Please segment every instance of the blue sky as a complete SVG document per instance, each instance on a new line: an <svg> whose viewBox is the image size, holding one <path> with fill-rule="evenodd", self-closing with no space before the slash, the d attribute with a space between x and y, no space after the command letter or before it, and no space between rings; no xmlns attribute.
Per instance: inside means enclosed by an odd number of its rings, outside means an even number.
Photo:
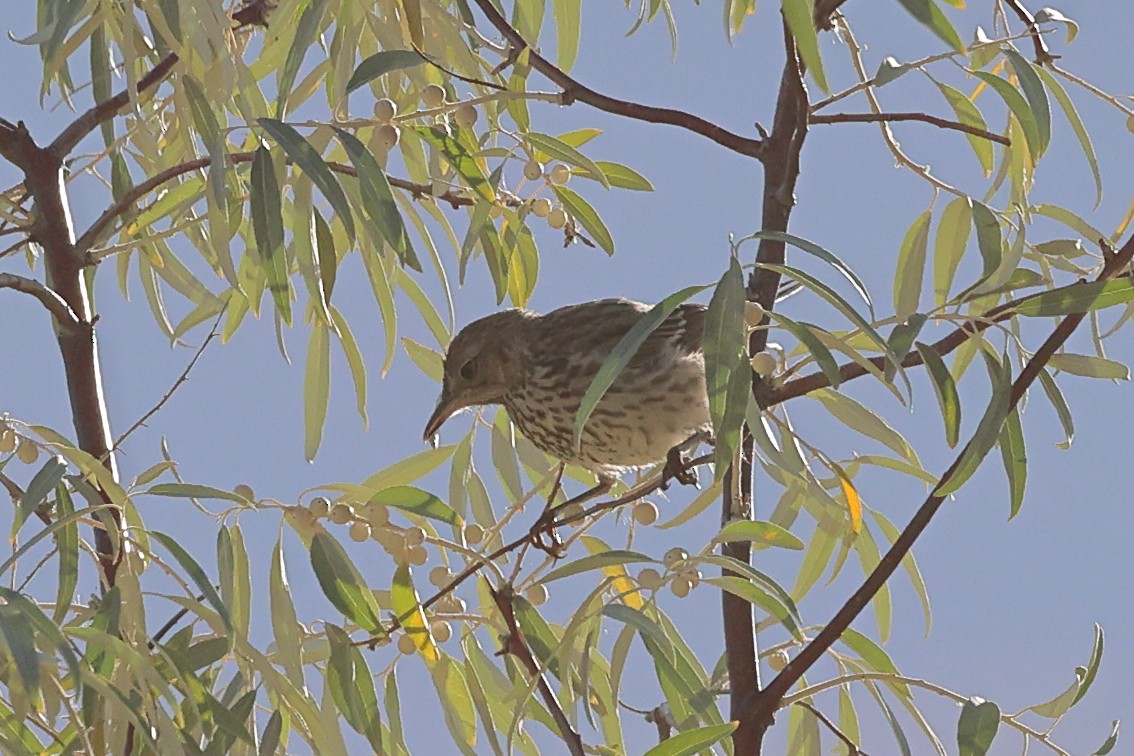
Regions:
<svg viewBox="0 0 1134 756"><path fill-rule="evenodd" d="M1065 452L1054 447L1063 438L1054 414L1037 394L1024 414L1031 478L1022 514L1007 523L1007 492L997 453L941 512L915 550L933 601L933 633L925 639L918 600L901 576L894 582L895 629L887 650L904 673L995 701L1007 712L1044 701L1070 684L1075 666L1086 663L1095 621L1107 631L1106 657L1094 688L1057 729L1055 740L1074 753L1089 752L1105 739L1112 719L1133 715L1126 671L1134 667L1134 610L1129 593L1134 561L1127 542L1134 523L1127 483L1129 431L1134 415L1129 385L1064 376L1060 381L1076 417L1076 442ZM158 440L165 436L186 480L226 487L248 482L261 495L292 503L304 489L324 482L359 480L421 447L420 434L438 390L402 353L385 380L376 376L384 346L375 306L348 267L339 276L349 295L339 299L372 369L369 430L360 428L345 362L335 357L330 412L320 455L313 465L304 462L302 428L303 328L286 335L293 363L280 360L271 321L248 322L228 345L214 344L168 406L126 446L120 462L126 480L158 459ZM728 264L728 237L758 230L760 166L677 129L617 119L578 105L534 108L534 118L548 134L588 125L605 130L587 154L628 164L655 183L654 194L584 190L615 235L615 256L577 245L564 250L551 230L536 231L542 252L540 278L531 306L538 310L612 295L655 301L688 284L714 282ZM674 63L660 23L626 39L630 13L585 11L582 46L574 76L605 93L693 112L743 134L770 120L781 63L778 23L768 2L731 47L722 36L719 7L677 3L680 43ZM814 126L805 153L791 230L834 251L861 274L879 302L889 303L893 259L909 223L932 201L931 191L908 171L896 168L872 124ZM167 346L133 280L133 301L122 301L111 269L98 276L99 338L112 425L118 433L157 402L193 354ZM1097 212L1089 173L1066 123L1057 118L1052 149L1039 170L1033 200L1066 204L1109 233L1134 199L1128 170L1134 150L1120 113L1071 90L1094 137L1107 191ZM70 432L61 367L48 320L31 298L0 292L0 412ZM1120 61L1129 41L1106 9L1083 3L1080 38L1069 47L1052 40L1064 66L1118 95L1130 86L1129 67ZM53 99L38 107L39 58L35 49L0 42L0 65L10 73L0 117L25 121L40 144L50 141L73 116ZM895 4L849 4L847 9L872 70L885 55L908 61L940 48ZM862 380L846 392L877 407L917 448L928 471L939 472L951 461L930 386L918 380L912 414ZM978 194L975 162L963 138L919 123L895 127L903 148ZM142 504L148 525L177 535L210 566L215 530L188 504L165 499ZM704 663L711 666L720 650L717 598L704 588L684 602L663 598L663 608L691 628ZM860 491L867 503L901 526L924 496L921 486L870 475ZM800 399L790 409L809 441L848 453L878 450L832 425L811 400ZM887 109L949 113L927 81L911 75L880 91ZM809 622L823 622L853 589L858 572L852 563L830 587L816 590L800 607ZM475 267L456 299L458 325L495 308L485 271ZM689 529L647 535L638 545L659 554L671 545L698 547L715 531L716 514L707 513ZM315 615L334 616L309 575L301 545L290 538L287 553L296 590ZM274 514L242 519L259 580L277 532ZM107 203L102 191L88 182L76 185L71 207L82 230ZM944 741L951 744L956 710L926 694L918 696ZM34 4L23 2L4 14L3 29L21 38L33 32ZM799 558L761 553L757 565L791 585ZM790 311L835 327L833 313L812 299L797 297ZM984 383L968 380L965 436L976 426ZM822 47L829 71L846 69L846 49L825 37ZM428 333L403 302L402 334L425 342ZM361 565L370 559L379 585L388 562L374 544L372 554L355 551ZM890 737L877 727L863 746L872 753L890 753ZM653 728L626 715L626 731L646 745ZM1002 729L995 753L1019 752L1017 736ZM1110 342L1111 357L1127 361L1131 343L1127 335ZM757 481L757 515L767 517L775 503ZM623 697L640 707L655 705L652 687ZM692 494L673 490L663 510L675 513ZM963 37L988 16L957 18ZM0 163L0 185L12 186L18 174ZM605 535L617 542L625 527L606 524ZM854 626L873 635L869 611ZM1030 327L1024 338L1037 345L1043 332ZM424 746L431 735L415 734L409 744ZM864 111L862 101L850 101L846 110ZM818 703L835 710L833 696ZM1090 351L1081 337L1075 351Z"/></svg>

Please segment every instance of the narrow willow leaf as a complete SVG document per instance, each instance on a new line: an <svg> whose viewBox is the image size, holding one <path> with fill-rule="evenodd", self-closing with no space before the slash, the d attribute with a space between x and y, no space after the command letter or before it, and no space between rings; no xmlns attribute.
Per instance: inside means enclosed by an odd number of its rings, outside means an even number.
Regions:
<svg viewBox="0 0 1134 756"><path fill-rule="evenodd" d="M694 295L704 290L706 286L691 286L669 296L653 307L630 328L606 358L583 396L573 424L573 443L578 449L583 428L600 400L646 339L679 305Z"/></svg>
<svg viewBox="0 0 1134 756"><path fill-rule="evenodd" d="M580 35L582 0L553 0L553 12L555 20L557 36L556 51L556 65L561 71L568 72L572 68L578 53Z"/></svg>
<svg viewBox="0 0 1134 756"><path fill-rule="evenodd" d="M723 724L713 725L686 730L672 736L645 752L644 756L690 756L704 751L713 745L722 741L729 736L739 726L736 721Z"/></svg>
<svg viewBox="0 0 1134 756"><path fill-rule="evenodd" d="M999 728L1001 712L998 706L993 702L984 700L978 697L972 697L964 703L958 722L957 731L957 739L960 756L985 756L990 748Z"/></svg>
<svg viewBox="0 0 1134 756"><path fill-rule="evenodd" d="M796 638L802 637L801 631L797 624L795 613L778 597L742 577L731 575L706 576L702 582L713 585L759 607L775 618Z"/></svg>
<svg viewBox="0 0 1134 756"><path fill-rule="evenodd" d="M427 665L431 666L440 659L440 652L434 642L414 584L409 566L401 563L395 572L390 593L391 606L404 632L410 636Z"/></svg>
<svg viewBox="0 0 1134 756"><path fill-rule="evenodd" d="M947 443L952 448L956 446L959 440L962 407L953 377L941 357L933 347L919 342L916 346L931 379L943 418Z"/></svg>
<svg viewBox="0 0 1134 756"><path fill-rule="evenodd" d="M414 132L431 145L440 151L442 155L467 185L483 199L491 203L495 201L495 190L481 165L469 152L463 144L440 127L417 127Z"/></svg>
<svg viewBox="0 0 1134 756"><path fill-rule="evenodd" d="M476 715L466 682L460 666L451 658L446 655L441 655L438 660L430 669L431 677L440 699L443 716L452 739L461 747L463 753L473 754L477 739Z"/></svg>
<svg viewBox="0 0 1134 756"><path fill-rule="evenodd" d="M413 67L424 63L425 59L416 52L407 50L383 50L364 59L353 72L346 86L347 94L377 78L392 71Z"/></svg>
<svg viewBox="0 0 1134 756"><path fill-rule="evenodd" d="M1096 186L1096 202L1095 209L1102 202L1103 186L1097 158L1089 134L1072 101L1056 77L1042 67L1036 67L1036 71L1049 91L1054 95L1076 136L1083 154L1091 171Z"/></svg>
<svg viewBox="0 0 1134 756"><path fill-rule="evenodd" d="M1130 376L1129 369L1125 364L1109 359L1096 356L1065 353L1061 353L1052 356L1047 364L1049 368L1076 375L1086 377L1119 380L1129 380Z"/></svg>
<svg viewBox="0 0 1134 756"><path fill-rule="evenodd" d="M52 622L59 626L70 610L78 580L79 550L78 524L72 519L75 512L74 504L66 485L58 484L55 489L56 501L55 514L58 519L53 527L55 532L55 546L58 552L59 564L55 604L52 615ZM76 680L82 679L77 675Z"/></svg>
<svg viewBox="0 0 1134 756"><path fill-rule="evenodd" d="M292 589L288 581L281 540L277 539L272 551L269 579L269 596L271 623L276 649L276 658L290 682L298 689L302 690L304 686L303 661L303 652L301 640L302 629L298 620L292 595Z"/></svg>
<svg viewBox="0 0 1134 756"><path fill-rule="evenodd" d="M418 487L406 485L398 485L380 490L369 498L367 502L376 502L424 517L436 520L453 525L459 524L460 520L455 511L436 496Z"/></svg>
<svg viewBox="0 0 1134 756"><path fill-rule="evenodd" d="M913 313L904 322L898 323L892 330L887 342L899 365L903 361L910 351L917 337L929 318L924 313ZM896 374L895 363L886 363L884 374L887 379L891 381Z"/></svg>
<svg viewBox="0 0 1134 756"><path fill-rule="evenodd" d="M372 592L354 564L335 538L321 529L313 534L310 547L310 557L312 566L323 592L331 602L342 614L368 632L377 633L381 631L380 608Z"/></svg>
<svg viewBox="0 0 1134 756"><path fill-rule="evenodd" d="M1064 207L1048 204L1041 204L1033 208L1034 212L1057 221L1072 229L1091 242L1097 242L1107 236L1078 215Z"/></svg>
<svg viewBox="0 0 1134 756"><path fill-rule="evenodd" d="M926 638L930 634L932 626L932 609L926 585L912 551L903 556L902 563L912 586L917 594L922 605ZM890 545L897 541L900 536L900 530L883 515L876 510L872 510L871 515Z"/></svg>
<svg viewBox="0 0 1134 756"><path fill-rule="evenodd" d="M1102 309L1134 300L1134 283L1128 278L1124 277L1120 279L1105 281L1080 282L1031 296L1021 302L1014 309L1021 314L1028 316L1056 316L1087 312Z"/></svg>
<svg viewBox="0 0 1134 756"><path fill-rule="evenodd" d="M1072 706L1080 701L1094 682L1101 664L1104 648L1104 634L1101 625L1094 623L1094 639L1090 656L1085 668L1085 672L1080 682L1079 691L1072 702Z"/></svg>
<svg viewBox="0 0 1134 756"><path fill-rule="evenodd" d="M603 170L590 159L573 147L552 136L534 132L524 133L524 139L536 150L541 153L540 158L559 160L582 170L586 176L599 182L607 189L611 186Z"/></svg>
<svg viewBox="0 0 1134 756"><path fill-rule="evenodd" d="M624 550L610 550L592 554L562 565L546 573L537 583L546 584L560 579L596 569L602 570L608 567L642 562L656 563L656 560L640 552Z"/></svg>
<svg viewBox="0 0 1134 756"><path fill-rule="evenodd" d="M998 443L1008 480L1010 495L1010 510L1009 519L1014 518L1022 506L1027 477L1027 460L1021 423L1018 410L1015 409L1009 413L1001 430Z"/></svg>
<svg viewBox="0 0 1134 756"><path fill-rule="evenodd" d="M1010 366L1006 364L992 371L992 396L988 406L970 441L966 444L956 465L953 474L943 479L935 490L933 495L946 496L958 490L974 473L998 439L1001 427L1008 413L1011 388Z"/></svg>
<svg viewBox="0 0 1134 756"><path fill-rule="evenodd" d="M837 362L831 352L814 333L815 330L824 330L817 326L804 322L796 322L778 312L769 313L774 320L799 340L815 360L822 373L826 377L832 388L838 388L841 383L841 373Z"/></svg>
<svg viewBox="0 0 1134 756"><path fill-rule="evenodd" d="M646 603L641 593L638 589L636 581L632 580L623 564L611 564L600 568L605 576L611 580L611 587L620 601L630 608L641 610ZM610 552L612 548L597 537L584 535L581 539L584 546L590 554L595 555Z"/></svg>
<svg viewBox="0 0 1134 756"><path fill-rule="evenodd" d="M625 165L607 161L593 161L600 169L611 187L626 189L636 191L653 191L654 187L648 179Z"/></svg>
<svg viewBox="0 0 1134 756"><path fill-rule="evenodd" d="M304 457L309 463L315 459L321 442L329 401L330 373L330 341L327 327L315 321L312 325L307 353L304 383Z"/></svg>
<svg viewBox="0 0 1134 756"><path fill-rule="evenodd" d="M377 753L383 752L379 709L371 672L359 648L354 645L349 635L342 628L327 622L326 627L330 650L326 671L326 682L338 709L351 727L366 738Z"/></svg>
<svg viewBox="0 0 1134 756"><path fill-rule="evenodd" d="M353 241L355 237L354 219L346 196L341 186L317 150L291 126L278 120L267 118L258 118L257 123L282 146L287 155L308 175L330 203L343 225L349 238Z"/></svg>
<svg viewBox="0 0 1134 756"><path fill-rule="evenodd" d="M296 26L295 35L289 48L286 59L277 79L277 94L276 115L278 119L284 119L286 103L304 59L309 48L315 43L328 0L312 0L304 10ZM350 89L348 84L348 94Z"/></svg>
<svg viewBox="0 0 1134 756"><path fill-rule="evenodd" d="M557 197L567 210L583 227L594 239L597 244L609 255L614 254L614 239L595 209L575 192L563 186L555 186L554 190Z"/></svg>
<svg viewBox="0 0 1134 756"><path fill-rule="evenodd" d="M823 404L830 413L853 430L878 441L894 451L911 463L920 464L912 447L901 435L875 412L856 400L844 394L825 388L812 392L809 396Z"/></svg>
<svg viewBox="0 0 1134 756"><path fill-rule="evenodd" d="M755 548L762 548L773 546L795 550L801 550L805 547L803 541L789 531L774 523L770 522L747 520L735 520L725 525L712 540L717 543L741 541L752 543Z"/></svg>
<svg viewBox="0 0 1134 756"><path fill-rule="evenodd" d="M419 369L435 382L439 383L443 380L444 364L444 359L440 352L429 348L407 337L402 337L401 342L407 354Z"/></svg>
<svg viewBox="0 0 1134 756"><path fill-rule="evenodd" d="M519 501L523 494L523 486L513 438L515 431L508 415L504 408L500 408L497 412L493 424L491 438L491 452L493 464L499 478L512 502Z"/></svg>
<svg viewBox="0 0 1134 756"><path fill-rule="evenodd" d="M1107 756L1113 749L1117 742L1119 733L1120 721L1116 719L1112 721L1112 729L1109 735L1102 745L1093 753L1093 756Z"/></svg>
<svg viewBox="0 0 1134 756"><path fill-rule="evenodd" d="M795 41L798 52L808 71L819 87L825 93L830 91L825 76L814 18L814 0L781 0L781 10Z"/></svg>
<svg viewBox="0 0 1134 756"><path fill-rule="evenodd" d="M863 504L856 488L847 473L838 464L830 463L837 477L846 502L852 532L856 535L862 533L862 526Z"/></svg>
<svg viewBox="0 0 1134 756"><path fill-rule="evenodd" d="M873 317L873 303L864 282L854 271L851 267L834 254L821 246L807 239L783 232L773 231L760 231L742 239L739 243L749 240L764 240L777 241L788 244L821 260L836 269L852 286L867 306Z"/></svg>
<svg viewBox="0 0 1134 756"><path fill-rule="evenodd" d="M1069 448L1073 440L1075 431L1072 413L1060 389L1049 371L1045 368L1039 372L1039 379L1046 395L1056 412L1066 436L1065 441L1057 443L1057 447L1064 449Z"/></svg>
<svg viewBox="0 0 1134 756"><path fill-rule="evenodd" d="M1043 703L1030 706L1027 710L1033 712L1042 717L1055 720L1063 716L1078 698L1078 694L1086 671L1081 667L1075 669L1075 678L1067 688L1055 697Z"/></svg>
<svg viewBox="0 0 1134 756"><path fill-rule="evenodd" d="M1037 117L1030 104L1021 93L1006 80L992 73L978 70L970 70L971 74L979 78L995 91L1003 100L1016 119L1024 133L1025 139L1031 156L1034 162L1041 155L1047 145L1042 139Z"/></svg>
<svg viewBox="0 0 1134 756"><path fill-rule="evenodd" d="M39 658L35 642L35 632L28 617L15 606L6 602L0 609L0 633L6 653L11 662L16 674L9 676L10 684L19 694L13 695L15 716L22 717L20 709L26 707L26 701L37 700L40 690L40 681ZM0 596L20 595L5 587L0 587Z"/></svg>
<svg viewBox="0 0 1134 756"><path fill-rule="evenodd" d="M955 29L933 0L899 0L900 4L920 23L926 27L955 51L963 52L965 48L964 44Z"/></svg>
<svg viewBox="0 0 1134 756"><path fill-rule="evenodd" d="M898 319L904 319L918 310L923 281L930 226L932 218L932 210L927 210L916 218L908 230L901 245L896 264L894 286L895 315Z"/></svg>
<svg viewBox="0 0 1134 756"><path fill-rule="evenodd" d="M395 252L401 263L421 273L422 268L414 250L385 173L376 159L360 140L351 134L336 128L335 132L356 170L365 211L379 233Z"/></svg>
<svg viewBox="0 0 1134 756"><path fill-rule="evenodd" d="M232 618L229 610L214 587L212 582L194 558L172 537L157 531L151 531L150 535L171 553L191 579L205 599L216 611L226 628L231 634L233 629ZM229 643L235 642L235 637L230 635Z"/></svg>
<svg viewBox="0 0 1134 756"><path fill-rule="evenodd" d="M999 219L984 203L972 201L972 216L977 236L978 248L983 258L983 267L980 281L984 281L995 272L1000 265L1003 254L1003 246Z"/></svg>
<svg viewBox="0 0 1134 756"><path fill-rule="evenodd" d="M66 463L62 456L52 455L36 473L19 499L19 506L15 513L10 533L10 541L16 544L16 537L26 520L46 498L62 479L67 469Z"/></svg>
<svg viewBox="0 0 1134 756"><path fill-rule="evenodd" d="M1037 155L1043 154L1049 145L1051 136L1051 115L1050 106L1044 86L1037 72L1038 67L1027 60L1018 52L1010 46L1005 46L1003 50L1011 64L1024 95L1036 120L1038 143Z"/></svg>
<svg viewBox="0 0 1134 756"><path fill-rule="evenodd" d="M164 483L155 485L139 493L151 495L179 498L200 498L225 500L240 503L245 503L244 498L234 492L198 484L174 483Z"/></svg>
<svg viewBox="0 0 1134 756"><path fill-rule="evenodd" d="M284 234L281 204L281 193L270 154L266 147L262 146L256 150L251 169L250 208L260 265L267 278L273 301L284 323L291 325L291 294L284 243Z"/></svg>
<svg viewBox="0 0 1134 756"><path fill-rule="evenodd" d="M338 338L342 347L350 369L356 395L356 407L364 429L368 426L367 403L367 378L365 362L355 338L346 320L335 306L330 308L334 333Z"/></svg>
<svg viewBox="0 0 1134 756"><path fill-rule="evenodd" d="M715 480L721 480L731 465L740 441L740 433L751 385L750 369L746 363L745 284L739 261L733 256L729 268L718 282L707 311L703 346L709 406L715 441Z"/></svg>
<svg viewBox="0 0 1134 756"><path fill-rule="evenodd" d="M963 93L949 85L934 81L953 110L959 122L987 132L987 125L981 113L974 103ZM966 137L986 177L990 175L993 169L995 160L992 142L978 135L966 133ZM956 198L962 202L965 198Z"/></svg>

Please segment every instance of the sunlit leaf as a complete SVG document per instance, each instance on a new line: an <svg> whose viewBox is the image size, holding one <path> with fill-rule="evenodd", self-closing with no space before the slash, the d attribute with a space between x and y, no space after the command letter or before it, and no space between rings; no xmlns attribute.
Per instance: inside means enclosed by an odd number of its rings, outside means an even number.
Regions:
<svg viewBox="0 0 1134 756"><path fill-rule="evenodd" d="M309 462L314 460L320 445L328 408L330 380L330 342L327 328L320 323L312 324L308 347L304 383L304 458Z"/></svg>
<svg viewBox="0 0 1134 756"><path fill-rule="evenodd" d="M999 726L1001 713L999 707L993 702L974 697L964 703L958 722L957 731L957 739L960 756L985 756L990 748Z"/></svg>
<svg viewBox="0 0 1134 756"><path fill-rule="evenodd" d="M352 74L346 86L346 90L348 94L358 88L383 75L392 71L413 67L425 63L425 59L416 52L405 50L383 50L362 60Z"/></svg>
<svg viewBox="0 0 1134 756"><path fill-rule="evenodd" d="M312 537L310 548L311 564L324 594L342 614L368 632L375 633L381 630L380 608L372 592L354 564L336 539L324 531L316 531Z"/></svg>

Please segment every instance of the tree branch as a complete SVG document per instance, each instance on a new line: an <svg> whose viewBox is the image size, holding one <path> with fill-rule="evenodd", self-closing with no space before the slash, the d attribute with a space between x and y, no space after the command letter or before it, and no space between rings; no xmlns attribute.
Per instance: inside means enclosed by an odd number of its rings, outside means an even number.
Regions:
<svg viewBox="0 0 1134 756"><path fill-rule="evenodd" d="M515 617L512 602L513 597L511 586L505 585L498 590L490 588L490 592L508 628L508 636L502 640L503 646L499 653L513 656L521 662L527 671L536 681L539 692L572 756L586 756L581 737L572 727L554 693L543 675L539 665L534 658Z"/></svg>
<svg viewBox="0 0 1134 756"><path fill-rule="evenodd" d="M1051 53L1032 13L1022 4L1021 0L1006 0L1007 5L1012 8L1019 18L1027 27L1032 38L1035 51L1035 62L1040 65L1045 65L1052 62L1060 57Z"/></svg>
<svg viewBox="0 0 1134 756"><path fill-rule="evenodd" d="M73 327L79 325L79 320L75 313L65 300L55 291L36 280L9 273L0 273L0 288L9 288L29 295L37 299L54 317L61 327Z"/></svg>
<svg viewBox="0 0 1134 756"><path fill-rule="evenodd" d="M604 95L580 83L543 57L527 43L519 33L505 18L490 0L473 0L489 21L504 37L514 49L529 49L529 64L563 90L564 104L580 101L603 111L637 120L676 126L701 135L741 155L761 159L765 148L763 140L741 136L692 114L672 109L655 107L618 99Z"/></svg>
<svg viewBox="0 0 1134 756"><path fill-rule="evenodd" d="M848 756L869 756L863 752L853 740L848 736L833 722L827 716L814 706L806 701L801 700L794 703L807 710L813 715L844 743L848 750Z"/></svg>
<svg viewBox="0 0 1134 756"><path fill-rule="evenodd" d="M810 667L832 646L888 580L937 512L946 496L935 492L929 495L872 572L823 629L783 669L761 693L755 703L753 715L762 721L770 718L779 706L785 695ZM1008 401L1008 412L1014 409L1046 364L1082 322L1087 313L1075 313L1064 317L1023 368L1012 385ZM1104 251L1105 263L1096 281L1110 280L1123 272L1134 256L1134 236L1115 254ZM971 438L940 479L935 491L954 477L972 442Z"/></svg>
<svg viewBox="0 0 1134 756"><path fill-rule="evenodd" d="M1005 136L982 129L958 122L918 112L899 112L895 113L846 113L827 115L811 115L808 121L812 124L856 123L910 121L922 121L946 129L956 130L1007 146L1011 144L1010 140Z"/></svg>

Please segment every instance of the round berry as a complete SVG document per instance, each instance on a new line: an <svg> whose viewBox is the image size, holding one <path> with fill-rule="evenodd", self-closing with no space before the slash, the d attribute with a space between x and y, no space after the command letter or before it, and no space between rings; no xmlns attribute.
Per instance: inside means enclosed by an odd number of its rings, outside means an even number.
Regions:
<svg viewBox="0 0 1134 756"><path fill-rule="evenodd" d="M475 545L481 543L484 537L484 531L482 527L475 523L473 523L466 526L464 533L466 542L471 545Z"/></svg>
<svg viewBox="0 0 1134 756"><path fill-rule="evenodd" d="M746 325L750 328L754 328L760 325L766 316L766 312L762 306L755 302L745 302L745 319Z"/></svg>
<svg viewBox="0 0 1134 756"><path fill-rule="evenodd" d="M426 549L423 545L407 545L406 550L406 561L415 566L420 566L425 564L428 559L428 553Z"/></svg>
<svg viewBox="0 0 1134 756"><path fill-rule="evenodd" d="M539 179L543 176L544 170L544 165L533 159L527 162L524 167L523 172L524 177L530 181L534 181Z"/></svg>
<svg viewBox="0 0 1134 756"><path fill-rule="evenodd" d="M17 443L17 438L15 433L9 428L0 429L0 453L9 453L16 449Z"/></svg>
<svg viewBox="0 0 1134 756"><path fill-rule="evenodd" d="M396 104L391 100L387 98L383 98L376 101L374 105L373 112L374 120L384 123L390 122L395 116L397 112Z"/></svg>
<svg viewBox="0 0 1134 756"><path fill-rule="evenodd" d="M770 669L776 672L781 671L790 661L788 653L783 649L779 649L768 655L766 660Z"/></svg>
<svg viewBox="0 0 1134 756"><path fill-rule="evenodd" d="M397 644L397 647L400 653L407 655L415 653L417 649L416 643L414 641L408 634L404 634L399 637Z"/></svg>
<svg viewBox="0 0 1134 756"><path fill-rule="evenodd" d="M431 570L429 574L429 581L434 587L442 588L448 585L452 578L452 574L446 566L442 565L438 565Z"/></svg>
<svg viewBox="0 0 1134 756"><path fill-rule="evenodd" d="M550 200L546 198L537 198L532 200L530 206L532 214L541 218L546 218L552 210L552 204Z"/></svg>
<svg viewBox="0 0 1134 756"><path fill-rule="evenodd" d="M357 542L362 542L368 540L371 535L371 529L369 523L364 520L356 520L350 524L349 535L351 539Z"/></svg>
<svg viewBox="0 0 1134 756"><path fill-rule="evenodd" d="M24 438L19 442L16 454L19 461L25 464L30 464L35 462L39 454L39 450L37 446L28 439Z"/></svg>
<svg viewBox="0 0 1134 756"><path fill-rule="evenodd" d="M539 606L545 604L548 598L548 591L545 585L540 584L536 584L529 587L525 591L525 596L533 606Z"/></svg>
<svg viewBox="0 0 1134 756"><path fill-rule="evenodd" d="M389 150L396 146L399 142L400 132L398 128L391 124L387 124L380 127L377 131L377 139L380 146L385 150Z"/></svg>
<svg viewBox="0 0 1134 756"><path fill-rule="evenodd" d="M389 522L389 510L385 505L377 502L368 502L361 508L361 516L368 521L371 527L381 527L385 525Z"/></svg>
<svg viewBox="0 0 1134 756"><path fill-rule="evenodd" d="M344 524L350 521L354 518L354 512L352 507L348 504L341 502L337 502L330 507L329 514L329 519L336 524Z"/></svg>
<svg viewBox="0 0 1134 756"><path fill-rule="evenodd" d="M430 631L435 642L440 643L445 643L451 638L452 634L451 626L447 622L436 620L430 624Z"/></svg>
<svg viewBox="0 0 1134 756"><path fill-rule="evenodd" d="M678 576L673 579L670 584L670 588L673 594L679 598L685 598L689 594L693 587L691 582L686 577Z"/></svg>
<svg viewBox="0 0 1134 756"><path fill-rule="evenodd" d="M410 546L416 546L422 544L424 541L426 536L425 532L421 527L413 526L404 530L404 536L406 544Z"/></svg>
<svg viewBox="0 0 1134 756"><path fill-rule="evenodd" d="M246 484L239 484L234 487L234 493L248 501L256 501L256 497L252 488Z"/></svg>
<svg viewBox="0 0 1134 756"><path fill-rule="evenodd" d="M330 503L326 497L318 496L312 499L308 506L308 508L314 517L319 518L327 516L330 507Z"/></svg>
<svg viewBox="0 0 1134 756"><path fill-rule="evenodd" d="M478 112L475 106L466 104L458 107L453 114L453 119L460 128L471 129L476 123L478 119Z"/></svg>
<svg viewBox="0 0 1134 756"><path fill-rule="evenodd" d="M653 524L657 520L659 513L658 508L654 503L647 501L642 501L635 504L632 513L633 518L638 524L646 526Z"/></svg>
<svg viewBox="0 0 1134 756"><path fill-rule="evenodd" d="M379 543L386 552L392 556L397 556L403 549L405 545L404 539L400 533L388 527L376 527L371 529L371 538Z"/></svg>
<svg viewBox="0 0 1134 756"><path fill-rule="evenodd" d="M638 574L637 579L640 586L645 589L650 590L655 590L661 587L663 583L663 579L660 573L656 569L648 567L641 570Z"/></svg>
<svg viewBox="0 0 1134 756"><path fill-rule="evenodd" d="M561 208L556 208L551 211L547 217L547 221L549 226L554 229L561 229L565 227L568 219L567 213Z"/></svg>
<svg viewBox="0 0 1134 756"><path fill-rule="evenodd" d="M750 362L753 371L762 377L766 378L772 375L775 371L777 364L775 356L767 351L761 351L751 357Z"/></svg>
<svg viewBox="0 0 1134 756"><path fill-rule="evenodd" d="M446 96L445 90L440 86L436 84L429 84L421 91L421 102L428 108L437 108L444 104Z"/></svg>
<svg viewBox="0 0 1134 756"><path fill-rule="evenodd" d="M556 164L551 169L547 177L551 183L558 185L566 184L570 180L571 174L571 170L565 164Z"/></svg>
<svg viewBox="0 0 1134 756"><path fill-rule="evenodd" d="M664 552L663 561L667 568L672 569L675 564L688 559L689 555L687 551L680 547L674 547Z"/></svg>

